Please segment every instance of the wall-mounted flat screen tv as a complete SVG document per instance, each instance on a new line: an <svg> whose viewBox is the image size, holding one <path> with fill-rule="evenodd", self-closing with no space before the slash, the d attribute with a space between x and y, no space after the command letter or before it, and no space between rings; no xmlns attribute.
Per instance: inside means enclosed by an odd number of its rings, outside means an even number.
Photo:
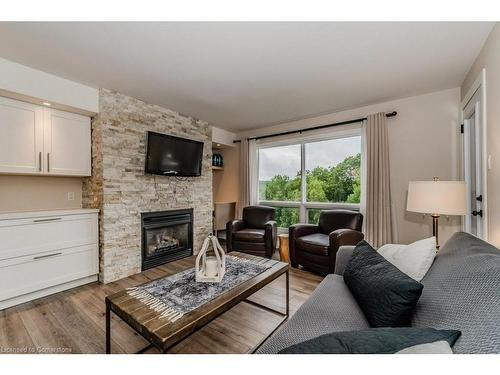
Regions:
<svg viewBox="0 0 500 375"><path fill-rule="evenodd" d="M147 132L147 140L145 173L167 176L200 176L201 174L203 155L203 142L152 132Z"/></svg>

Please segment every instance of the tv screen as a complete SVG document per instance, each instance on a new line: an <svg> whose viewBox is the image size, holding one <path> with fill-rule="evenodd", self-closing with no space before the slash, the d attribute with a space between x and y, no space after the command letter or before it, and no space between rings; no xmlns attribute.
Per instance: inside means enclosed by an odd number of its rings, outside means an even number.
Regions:
<svg viewBox="0 0 500 375"><path fill-rule="evenodd" d="M145 170L146 173L168 176L201 176L203 152L203 143L196 141L148 131L147 136L146 163Z"/></svg>

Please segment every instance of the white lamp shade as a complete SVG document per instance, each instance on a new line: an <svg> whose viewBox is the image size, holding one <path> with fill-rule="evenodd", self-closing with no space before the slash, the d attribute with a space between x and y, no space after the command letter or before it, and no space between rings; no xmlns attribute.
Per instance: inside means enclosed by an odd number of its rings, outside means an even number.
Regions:
<svg viewBox="0 0 500 375"><path fill-rule="evenodd" d="M462 181L410 181L408 191L407 210L414 212L443 215L465 215L467 211L466 202L466 184Z"/></svg>

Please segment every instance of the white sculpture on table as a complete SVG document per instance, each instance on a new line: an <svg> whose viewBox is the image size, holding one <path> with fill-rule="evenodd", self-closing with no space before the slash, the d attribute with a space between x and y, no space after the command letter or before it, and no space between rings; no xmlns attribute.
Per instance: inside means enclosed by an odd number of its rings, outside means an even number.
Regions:
<svg viewBox="0 0 500 375"><path fill-rule="evenodd" d="M225 271L225 253L218 241L216 237L210 234L205 240L201 249L196 259L195 268L195 278L197 282L218 282L222 281ZM214 255L208 255L210 242L212 245Z"/></svg>

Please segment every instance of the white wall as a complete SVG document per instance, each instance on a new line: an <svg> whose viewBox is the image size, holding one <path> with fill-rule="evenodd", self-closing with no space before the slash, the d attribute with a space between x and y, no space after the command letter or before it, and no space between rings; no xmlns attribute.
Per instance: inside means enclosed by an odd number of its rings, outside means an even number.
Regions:
<svg viewBox="0 0 500 375"><path fill-rule="evenodd" d="M82 178L76 177L33 176L11 175L0 175L0 213L6 212L61 209L82 208ZM74 193L74 200L68 200L68 193Z"/></svg>
<svg viewBox="0 0 500 375"><path fill-rule="evenodd" d="M240 168L239 159L239 143L234 147L225 147L221 149L215 149L212 151L222 153L224 160L224 166L223 170L213 170L213 197L214 203L238 202L239 198L239 166Z"/></svg>
<svg viewBox="0 0 500 375"><path fill-rule="evenodd" d="M52 102L52 106L59 109L80 113L86 115L95 115L98 111L98 104L99 100L98 89L65 79L19 64L0 58L0 95L40 104L44 101Z"/></svg>
<svg viewBox="0 0 500 375"><path fill-rule="evenodd" d="M220 128L214 127L212 125L212 140L214 143L218 143L225 146L234 147L235 145L233 141L236 139L236 134Z"/></svg>
<svg viewBox="0 0 500 375"><path fill-rule="evenodd" d="M408 182L412 180L430 180L437 175L441 180L455 179L458 175L458 156L460 91L459 87L447 90L371 105L303 120L237 133L238 138L272 133L321 125L363 117L371 113L397 111L399 115L388 120L390 148L391 184L397 241L401 243L408 243L432 235L432 221L430 216L407 212L406 205ZM452 233L461 229L460 219L443 217L440 221L440 242L444 243Z"/></svg>
<svg viewBox="0 0 500 375"><path fill-rule="evenodd" d="M486 71L486 86L487 153L491 156L492 166L487 175L488 209L488 241L500 248L500 167L500 84L500 25L497 23L489 36L476 60L467 75L461 87L461 94L463 98L484 67Z"/></svg>

